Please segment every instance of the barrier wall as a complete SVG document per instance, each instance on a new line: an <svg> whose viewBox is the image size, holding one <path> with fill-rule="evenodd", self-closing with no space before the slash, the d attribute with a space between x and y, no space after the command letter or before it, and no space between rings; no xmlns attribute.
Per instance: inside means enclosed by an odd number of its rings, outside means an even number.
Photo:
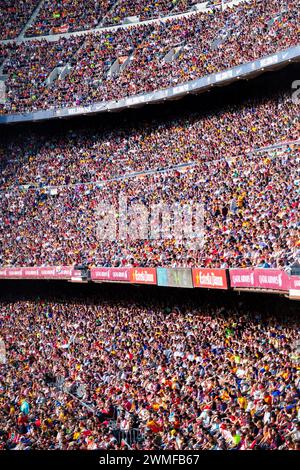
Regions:
<svg viewBox="0 0 300 470"><path fill-rule="evenodd" d="M66 280L76 282L82 282L88 280L92 282L102 282L153 285L166 287L193 288L246 290L256 292L269 292L289 295L291 299L300 299L300 276L289 274L285 271L279 269L263 268L244 268L222 269L200 268L166 268L162 267L154 268L132 267L97 267L89 269L75 269L74 267L59 266L55 267L16 267L0 268L0 279L33 280Z"/></svg>
<svg viewBox="0 0 300 470"><path fill-rule="evenodd" d="M294 275L290 276L289 296L291 299L295 299L300 300L300 276L292 276Z"/></svg>
<svg viewBox="0 0 300 470"><path fill-rule="evenodd" d="M157 276L155 268L92 268L90 271L90 280L97 282L106 282L104 281L113 282L127 282L138 284L148 284L157 285Z"/></svg>
<svg viewBox="0 0 300 470"><path fill-rule="evenodd" d="M257 268L255 269L230 269L230 286L233 288L242 288L265 289L269 289L279 291L283 291L288 292L290 283L290 278L288 274L284 271L277 269L263 269Z"/></svg>
<svg viewBox="0 0 300 470"><path fill-rule="evenodd" d="M24 280L28 279L45 280L76 280L76 279L80 280L82 277L81 271L73 268L74 267L59 266L54 267L27 267L5 268L0 268L0 279L20 279Z"/></svg>
<svg viewBox="0 0 300 470"><path fill-rule="evenodd" d="M224 289L228 289L229 286L227 276L227 271L224 269L208 269L194 268L193 270L192 268L193 286L196 288L201 288Z"/></svg>

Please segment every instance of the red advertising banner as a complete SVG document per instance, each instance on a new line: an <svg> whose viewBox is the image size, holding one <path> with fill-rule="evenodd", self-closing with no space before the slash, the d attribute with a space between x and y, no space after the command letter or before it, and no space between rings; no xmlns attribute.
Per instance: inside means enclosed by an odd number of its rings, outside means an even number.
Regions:
<svg viewBox="0 0 300 470"><path fill-rule="evenodd" d="M252 269L230 269L230 286L234 288L248 288L255 287L254 276L254 270Z"/></svg>
<svg viewBox="0 0 300 470"><path fill-rule="evenodd" d="M246 269L230 269L230 283L231 287L236 288L268 289L278 291L289 291L289 283L290 283L288 274L284 271L278 269L262 268L250 269L244 268Z"/></svg>
<svg viewBox="0 0 300 470"><path fill-rule="evenodd" d="M154 268L132 268L131 271L131 281L132 283L141 284L150 284L155 285L157 284L157 280L156 269Z"/></svg>
<svg viewBox="0 0 300 470"><path fill-rule="evenodd" d="M277 290L282 291L289 291L289 278L288 274L284 271L277 269L258 269L260 268L254 270L254 280L256 288L265 289Z"/></svg>
<svg viewBox="0 0 300 470"><path fill-rule="evenodd" d="M91 280L96 281L105 281L126 282L130 282L130 276L131 268L93 268L90 270L91 274Z"/></svg>
<svg viewBox="0 0 300 470"><path fill-rule="evenodd" d="M23 272L22 268L1 268L0 271L0 278L3 279L22 279L23 277Z"/></svg>
<svg viewBox="0 0 300 470"><path fill-rule="evenodd" d="M290 289L300 289L300 276L290 276Z"/></svg>
<svg viewBox="0 0 300 470"><path fill-rule="evenodd" d="M228 289L227 275L225 269L205 269L207 268L200 269L192 269L192 273L193 283L194 287L208 288L217 289Z"/></svg>
<svg viewBox="0 0 300 470"><path fill-rule="evenodd" d="M100 280L106 281L110 280L110 268L91 268L90 270L91 280L95 281Z"/></svg>
<svg viewBox="0 0 300 470"><path fill-rule="evenodd" d="M290 282L289 297L293 299L300 299L300 276L290 276Z"/></svg>
<svg viewBox="0 0 300 470"><path fill-rule="evenodd" d="M140 268L142 267L130 268L125 267L117 268L111 268L92 268L90 271L92 281L120 282L179 287L188 287L218 289L228 289L229 287L226 269L216 269L196 268L192 269ZM244 269L229 269L230 283L230 287L235 288L246 288L255 290L258 289L285 292L289 292L290 298L300 299L300 276L290 276L284 271L277 269L271 269L259 268L251 269L246 268ZM41 279L67 280L75 282L83 282L82 272L71 267L65 266L57 266L55 267L28 267L0 268L0 279L32 279L43 280ZM190 277L187 277L188 272Z"/></svg>
<svg viewBox="0 0 300 470"><path fill-rule="evenodd" d="M67 24L63 24L65 25L62 25L58 27L53 28L52 30L52 34L54 34L67 33L69 30L69 25Z"/></svg>
<svg viewBox="0 0 300 470"><path fill-rule="evenodd" d="M76 270L72 267L22 267L18 268L0 268L0 279L56 279L67 280L73 277L81 278L81 271Z"/></svg>
<svg viewBox="0 0 300 470"><path fill-rule="evenodd" d="M112 281L125 282L130 282L130 278L131 268L110 268L110 278Z"/></svg>

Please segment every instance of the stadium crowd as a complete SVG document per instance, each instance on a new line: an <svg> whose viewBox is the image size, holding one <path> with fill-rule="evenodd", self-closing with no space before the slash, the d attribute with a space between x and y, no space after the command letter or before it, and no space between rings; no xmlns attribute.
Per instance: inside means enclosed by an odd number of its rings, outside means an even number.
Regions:
<svg viewBox="0 0 300 470"><path fill-rule="evenodd" d="M15 39L21 31L25 26L31 15L38 4L40 0L1 0L0 25L0 40Z"/></svg>
<svg viewBox="0 0 300 470"><path fill-rule="evenodd" d="M123 23L125 17L138 16L140 21L181 13L190 10L193 5L200 2L197 0L148 0L144 1L134 0L119 0L103 21L105 25L117 24Z"/></svg>
<svg viewBox="0 0 300 470"><path fill-rule="evenodd" d="M174 266L232 267L241 266L285 267L299 260L299 149L289 149L281 155L273 154L248 158L237 158L229 164L224 160L219 162L203 163L181 171L177 170L103 184L80 184L47 190L33 189L18 189L8 192L1 192L1 265L10 266L70 265L83 263L92 266ZM167 214L174 206L179 210L187 204L191 206L204 205L204 244L199 246L195 234L185 238L175 234L175 228L171 224L171 235L162 234L155 240L150 235L148 217L154 216L157 204L165 204L168 209L161 209ZM126 199L128 234L123 238L111 228L109 233L105 232L105 218L109 216L118 229L121 197ZM147 210L146 232L140 228L143 220L142 209ZM135 217L134 210L140 211Z"/></svg>
<svg viewBox="0 0 300 470"><path fill-rule="evenodd" d="M49 299L38 298L34 300L2 300L0 306L1 363L0 370L0 448L10 450L47 449L76 450L112 449L239 450L284 450L300 449L299 354L297 347L299 336L299 316L291 313L274 314L274 308L262 315L259 308L240 303L230 308L207 303L197 306L188 302L184 307L168 301L168 306L147 301L139 302L105 300Z"/></svg>
<svg viewBox="0 0 300 470"><path fill-rule="evenodd" d="M103 181L145 170L158 170L165 169L181 164L212 161L244 155L254 149L299 139L299 106L292 102L289 91L276 92L268 96L251 98L234 105L227 105L201 112L185 112L179 116L166 115L160 119L123 122L119 126L95 127L59 132L50 135L46 133L22 133L20 137L2 143L0 149L2 162L0 180L0 189L9 188L20 185L55 186Z"/></svg>
<svg viewBox="0 0 300 470"><path fill-rule="evenodd" d="M0 40L15 39L25 26L37 6L41 3L41 7L37 15L32 24L26 30L25 37L34 37L52 34L60 34L69 32L82 31L96 28L100 26L111 26L122 24L126 17L137 16L139 21L147 20L189 11L193 5L200 2L196 0L174 0L170 1L162 0L118 0L87 0L84 2L77 0L29 0L3 0L1 3L1 16L0 21L1 31ZM206 2L208 7L212 8L221 6L221 0L213 0ZM224 0L225 5L230 0Z"/></svg>
<svg viewBox="0 0 300 470"><path fill-rule="evenodd" d="M171 2L166 0L121 0L117 1L113 0L89 0L84 2L73 0L66 0L63 2L56 0L54 1L46 0L42 6L38 16L31 27L26 32L26 36L31 37L56 33L79 31L95 28L100 25L104 25L109 26L123 23L124 19L129 16L138 16L140 21L176 13L187 11L191 8L193 1L189 0L172 0Z"/></svg>
<svg viewBox="0 0 300 470"><path fill-rule="evenodd" d="M285 1L264 2L256 1L245 3L224 11L217 11L210 14L205 13L155 26L153 31L135 52L129 64L121 74L104 82L102 87L96 90L88 102L115 99L138 94L142 92L149 92L173 86L233 67L244 63L249 62L299 43L300 36L299 23L299 11L296 11L296 5L291 2L289 11ZM173 59L165 59L168 53L173 50L175 54ZM292 30L292 38L288 35Z"/></svg>
<svg viewBox="0 0 300 470"><path fill-rule="evenodd" d="M274 0L267 2L259 0L252 0L222 11L218 10L210 13L201 13L165 22L144 25L113 31L102 31L77 38L60 39L55 42L40 41L26 42L17 45L6 60L3 72L8 76L6 80L7 98L5 104L0 105L0 113L14 113L70 106L87 105L97 102L113 100L169 87L254 60L283 49L299 44L300 33L299 26L299 9L296 0ZM68 64L72 69L61 79L56 79L50 85L46 80L54 69ZM119 68L109 69L119 61Z"/></svg>
<svg viewBox="0 0 300 470"><path fill-rule="evenodd" d="M74 131L50 138L23 134L2 149L3 166L1 180L0 205L0 262L1 266L68 265L84 263L90 266L192 266L215 267L251 266L284 267L299 260L300 251L299 228L299 117L298 108L287 95L279 95L269 99L212 113L199 119L199 115L152 123L141 122L138 127L129 127L112 131ZM158 203L166 205L172 213L174 204L181 209L187 203L193 205L202 204L204 211L204 244L200 246L195 237L183 238L174 234L174 226L170 236L161 235L155 240L148 229L144 232L133 226L135 205L140 203L148 213L148 223ZM128 236L119 237L120 198L126 199ZM99 226L104 231L105 212L110 215L117 228L115 236L99 233ZM276 149L254 150L278 144L285 141L291 141ZM147 172L142 175L129 175L135 171ZM106 202L107 208L101 209L102 201Z"/></svg>
<svg viewBox="0 0 300 470"><path fill-rule="evenodd" d="M15 112L30 109L34 104L46 87L46 81L53 69L67 65L73 58L76 52L81 45L83 40L81 37L74 37L70 39L63 38L55 42L40 41L27 42L23 42L18 45L13 46L9 44L2 49L3 70L3 74L10 77L5 80L6 92L6 104L0 104L0 113L4 111L9 105L10 112Z"/></svg>
<svg viewBox="0 0 300 470"><path fill-rule="evenodd" d="M52 34L58 33L78 31L96 28L115 2L114 0L85 0L84 2L80 0L45 0L37 17L33 24L26 32L26 36L28 37Z"/></svg>
<svg viewBox="0 0 300 470"><path fill-rule="evenodd" d="M246 295L209 293L175 293L127 286L122 299L122 286L83 284L82 290L66 285L23 286L1 290L0 307L0 450L93 450L97 449L186 450L300 450L299 314L288 299L245 301ZM160 118L132 118L130 114L97 120L64 122L58 132L56 124L14 128L0 134L0 266L50 266L231 267L285 268L300 263L300 135L299 108L284 84L272 91L252 90L247 100L225 97L223 105L211 103L200 111L175 112L164 109ZM0 113L22 112L52 107L82 105L162 88L249 61L298 43L300 35L298 4L293 0L252 0L234 7L163 22L48 41L38 40L0 46L0 65L4 60L3 73L7 75L7 102L0 106ZM190 9L193 0L103 1L45 0L28 36L82 30L103 24L118 24L130 14L146 19ZM0 24L2 39L17 36L38 2L5 2ZM204 209L200 237L194 220ZM184 220L187 205L193 216ZM58 67L57 74L58 80L50 74Z"/></svg>

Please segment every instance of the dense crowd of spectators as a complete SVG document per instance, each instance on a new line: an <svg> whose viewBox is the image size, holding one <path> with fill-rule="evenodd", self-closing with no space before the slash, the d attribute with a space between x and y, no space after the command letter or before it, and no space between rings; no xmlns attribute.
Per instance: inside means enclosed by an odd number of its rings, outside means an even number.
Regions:
<svg viewBox="0 0 300 470"><path fill-rule="evenodd" d="M202 2L197 0L118 0L44 0L38 13L32 24L26 29L25 37L35 37L45 35L81 31L96 28L100 26L112 26L124 23L125 17L137 16L140 21L186 12L190 10L196 4ZM39 4L41 0L2 0L1 4L0 27L0 40L15 39L25 26L35 9ZM207 3L211 8L221 6L221 0L213 0ZM224 3L228 3L229 0L225 0Z"/></svg>
<svg viewBox="0 0 300 470"><path fill-rule="evenodd" d="M123 23L125 18L129 16L138 16L140 21L186 12L190 10L195 3L201 3L200 0L149 0L145 1L141 0L88 0L84 1L76 0L44 0L38 13L32 24L26 29L25 37L35 37L43 35L56 34L92 29L101 26L112 26ZM15 39L25 26L35 9L39 4L41 0L2 0L1 4L0 27L0 40ZM206 4L212 8L215 6L220 8L221 0L213 0ZM225 0L224 5L230 1Z"/></svg>
<svg viewBox="0 0 300 470"><path fill-rule="evenodd" d="M167 305L150 302L145 299L142 303L123 300L75 299L39 299L2 300L0 306L0 339L1 343L0 384L0 449L17 450L39 449L82 450L106 449L243 450L296 450L300 447L299 368L299 316L284 309L281 315L274 313L274 306L262 314L259 308L240 303L234 307L220 306L204 302L200 306L189 302L184 306L169 301Z"/></svg>
<svg viewBox="0 0 300 470"><path fill-rule="evenodd" d="M105 131L70 132L63 137L58 135L48 139L40 135L36 141L32 135L16 140L2 150L3 166L0 199L1 214L0 225L0 264L5 265L72 265L76 263L85 263L91 266L196 266L216 267L249 266L283 267L299 260L299 144L284 145L277 149L260 151L254 149L287 141L299 141L299 109L286 94L268 100L210 114L201 118L194 116L149 124L141 122L139 127ZM137 237L132 235L133 228L123 240L118 233L111 239L98 233L104 212L109 213L117 226L120 209L120 196L126 199L128 207L134 209L134 203L141 203L151 213L157 203L180 207L186 203L204 205L204 244L198 247L197 240L187 240L174 235L174 229L169 239L162 235L157 239L136 229ZM153 173L129 177L136 170L140 171L153 170ZM129 209L127 225L132 225L133 215ZM112 208L99 209L102 201L106 202ZM125 179L113 179L128 174ZM178 168L178 164L185 164L185 168Z"/></svg>
<svg viewBox="0 0 300 470"><path fill-rule="evenodd" d="M264 312L259 303L197 300L154 301L142 293L130 301L114 295L83 297L22 297L10 293L0 299L0 450L56 449L61 450L129 449L192 450L300 450L299 314L270 304ZM299 107L287 93L278 92L221 108L139 121L125 119L121 125L103 124L69 130L20 130L0 137L0 266L82 265L92 266L277 267L284 268L300 261L300 138ZM0 112L17 112L56 106L79 105L126 96L169 86L248 61L299 42L299 17L295 0L252 1L221 13L203 14L164 23L77 37L0 46L0 64L5 59L4 71L7 75L8 100ZM84 29L98 25L102 12L111 9L112 1L46 2L33 29L35 35L68 25L69 30ZM187 9L192 1L125 2L121 0L106 18L116 24L132 12L143 19ZM191 226L201 205L203 212L201 240L195 230L185 231L184 210L187 205L192 208ZM49 86L46 81L55 67L72 66L71 74ZM17 33L20 16L14 9L14 17L3 37ZM167 64L163 59L173 47L176 58ZM107 73L117 59L121 68L113 75ZM169 217L169 233L163 232L163 220ZM157 236L153 236L153 221Z"/></svg>
<svg viewBox="0 0 300 470"><path fill-rule="evenodd" d="M45 0L37 17L33 24L26 32L26 36L28 37L52 34L58 33L78 31L96 28L115 2L114 0L53 0Z"/></svg>
<svg viewBox="0 0 300 470"><path fill-rule="evenodd" d="M51 87L47 80L55 68L63 67L69 65L76 70L79 60L83 71L79 72L83 85L86 76L92 75L97 69L99 80L112 64L116 58L132 53L134 49L150 31L149 27L136 27L128 31L122 29L109 33L102 33L98 35L76 36L69 38L63 37L53 43L46 40L38 40L23 42L12 49L8 46L3 72L8 76L6 80L6 104L0 107L0 113L26 111L41 108L40 101L48 101L50 108L52 101L51 97L55 92L55 88L67 80L70 84L74 81L72 77L66 77L62 80L56 79ZM57 103L58 107L66 105L59 96ZM87 50L89 54L94 55L94 59L90 61L88 56L84 59ZM74 94L73 98L75 103L81 103ZM99 82L95 82L94 87L99 86ZM68 92L73 93L73 85ZM70 100L70 95L66 100Z"/></svg>
<svg viewBox="0 0 300 470"><path fill-rule="evenodd" d="M7 98L6 103L0 106L0 113L13 113L60 107L83 105L112 100L169 87L251 61L299 43L300 34L299 23L299 9L296 0L274 0L267 2L259 0L253 0L222 11L203 13L159 23L91 34L77 38L61 39L57 42L37 41L19 44L5 62L4 72L8 77L6 81ZM54 68L68 63L71 67L70 72L62 79L57 79L51 84L47 84L47 78ZM114 73L110 73L110 68L116 61L120 61L120 67L115 67Z"/></svg>
<svg viewBox="0 0 300 470"><path fill-rule="evenodd" d="M68 64L73 58L76 52L83 42L83 38L74 36L71 40L63 38L56 42L50 43L46 41L35 41L28 43L22 43L17 47L7 46L8 54L5 58L3 73L10 76L5 82L6 88L6 97L9 104L10 112L14 112L29 109L33 106L45 89L47 85L46 81L53 69L57 67L62 67ZM18 65L12 67L13 62Z"/></svg>
<svg viewBox="0 0 300 470"><path fill-rule="evenodd" d="M193 0L149 0L145 1L139 0L89 0L84 2L75 0L67 0L63 1L57 0L46 0L43 5L36 20L33 24L26 32L27 37L46 35L54 33L80 31L95 28L100 25L104 25L109 26L123 23L124 19L129 16L138 16L140 21L159 17L181 12L188 11L194 3Z"/></svg>
<svg viewBox="0 0 300 470"><path fill-rule="evenodd" d="M21 31L25 26L31 15L38 4L40 0L1 0L0 23L0 40L12 39L16 38Z"/></svg>
<svg viewBox="0 0 300 470"><path fill-rule="evenodd" d="M279 158L278 155L252 158L237 158L230 164L225 162L197 165L183 172L175 170L169 172L100 185L83 185L67 186L53 190L17 190L1 193L1 264L10 266L47 265L70 265L80 263L99 266L193 266L216 267L248 266L283 267L299 260L299 152L290 150ZM172 234L167 238L151 239L150 234L139 233L141 215L132 229L134 203L142 204L147 210L154 210L156 204L176 205L178 211L187 202L196 205L202 202L204 209L204 245L194 246L198 239L178 238ZM128 236L121 240L117 233L112 239L106 235L104 239L98 229L102 213L118 222L120 194L128 203ZM102 201L107 203L103 210Z"/></svg>
<svg viewBox="0 0 300 470"><path fill-rule="evenodd" d="M168 116L154 120L145 119L140 122L130 121L117 126L82 128L78 131L58 132L50 136L46 133L21 135L20 139L14 139L3 142L1 154L2 158L0 181L0 189L21 185L54 186L103 181L148 169L157 170L171 167L184 163L206 162L244 155L252 149L264 147L285 141L299 140L299 106L292 103L289 90L285 93L276 91L270 97L249 99L237 105L229 105L203 112L186 112L180 115Z"/></svg>
<svg viewBox="0 0 300 470"><path fill-rule="evenodd" d="M141 21L159 17L167 16L171 14L178 14L190 10L193 5L201 2L197 0L148 0L144 1L136 0L119 0L105 18L104 24L107 25L123 23L125 17L138 16Z"/></svg>

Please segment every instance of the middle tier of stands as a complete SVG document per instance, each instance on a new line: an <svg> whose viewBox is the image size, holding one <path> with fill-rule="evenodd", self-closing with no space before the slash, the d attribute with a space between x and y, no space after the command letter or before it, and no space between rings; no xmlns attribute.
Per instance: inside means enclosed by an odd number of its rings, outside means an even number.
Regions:
<svg viewBox="0 0 300 470"><path fill-rule="evenodd" d="M289 91L276 93L268 98L254 100L203 115L186 113L177 118L143 122L114 127L107 125L107 129L83 129L55 134L26 132L6 139L1 148L0 235L0 265L5 266L71 265L85 263L91 266L134 266L239 267L258 266L283 268L299 261L300 252L299 229L299 106L293 102ZM203 230L203 243L198 246L198 237L187 240L186 234L180 238L173 232L156 238L140 229L139 222L134 224L131 217L136 209L150 217L158 203L179 212L187 203L204 209ZM105 237L99 234L99 225L108 214L115 225L119 223L121 199L128 207L128 236L124 237L111 226ZM156 227L161 227L161 221L157 220Z"/></svg>

